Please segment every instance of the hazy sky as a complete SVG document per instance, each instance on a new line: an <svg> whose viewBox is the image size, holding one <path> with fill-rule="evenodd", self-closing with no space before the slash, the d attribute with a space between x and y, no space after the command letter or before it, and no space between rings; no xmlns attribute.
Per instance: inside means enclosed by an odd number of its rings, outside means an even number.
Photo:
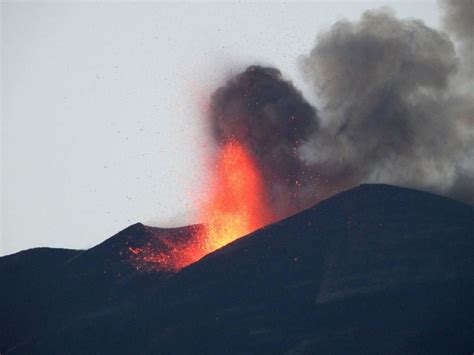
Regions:
<svg viewBox="0 0 474 355"><path fill-rule="evenodd" d="M2 53L1 57L2 109L2 202L0 255L38 246L89 248L136 221L165 226L193 221L189 213L195 209L194 199L205 184L202 158L212 147L203 125L202 108L207 96L230 75L253 63L275 65L302 90L306 89L296 68L296 60L313 46L317 33L341 18L357 19L364 10L387 5L393 8L399 17L421 17L428 25L439 28L437 1L408 1L327 1L302 4L288 3L235 4L197 3L182 4L164 3L2 3Z"/></svg>

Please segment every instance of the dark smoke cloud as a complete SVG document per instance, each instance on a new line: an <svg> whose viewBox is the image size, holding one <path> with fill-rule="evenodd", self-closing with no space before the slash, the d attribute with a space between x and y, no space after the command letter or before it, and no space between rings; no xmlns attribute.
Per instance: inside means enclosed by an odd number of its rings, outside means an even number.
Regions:
<svg viewBox="0 0 474 355"><path fill-rule="evenodd" d="M446 29L459 44L462 60L463 58L463 66L467 75L472 79L474 78L474 0L442 0L440 3L441 7L444 11L443 21ZM471 89L474 84L471 83Z"/></svg>
<svg viewBox="0 0 474 355"><path fill-rule="evenodd" d="M455 180L447 194L451 196L469 203L474 204L474 92L474 0L441 0L440 4L443 11L443 19L444 27L454 40L458 51L458 55L460 63L460 69L457 76L453 78L450 89L453 94L456 98L456 102L452 107L452 118L457 120L461 129L462 134L460 136L463 142L463 147L465 154L464 160L460 163L456 171Z"/></svg>
<svg viewBox="0 0 474 355"><path fill-rule="evenodd" d="M306 165L299 155L297 149L311 137L318 128L319 120L316 110L305 100L300 92L288 81L284 80L277 69L257 66L250 66L242 73L229 80L226 85L216 91L212 98L211 105L211 120L214 136L220 145L231 139L236 139L244 144L257 160L270 189L273 204L276 208L277 215L282 216L290 212L300 209L304 199L308 194L303 192L309 178Z"/></svg>
<svg viewBox="0 0 474 355"><path fill-rule="evenodd" d="M284 80L278 70L253 66L231 80L214 94L211 113L214 133L218 143L234 137L246 145L257 158L272 189L273 201L284 207L281 216L293 212L338 191L365 182L380 182L412 187L444 194L470 203L474 202L473 173L473 102L470 94L456 88L460 83L458 74L466 61L465 52L459 55L447 34L427 27L421 20L399 20L389 10L364 12L359 22L340 21L318 36L315 47L299 61L302 72L323 104L319 112L305 100L290 82ZM458 20L455 34L459 38L470 37ZM453 10L458 1L444 1L454 14L465 15Z"/></svg>
<svg viewBox="0 0 474 355"><path fill-rule="evenodd" d="M474 0L442 0L440 2L441 6L444 11L444 19L445 25L449 32L451 33L459 39L473 42L474 26L473 22L474 14Z"/></svg>

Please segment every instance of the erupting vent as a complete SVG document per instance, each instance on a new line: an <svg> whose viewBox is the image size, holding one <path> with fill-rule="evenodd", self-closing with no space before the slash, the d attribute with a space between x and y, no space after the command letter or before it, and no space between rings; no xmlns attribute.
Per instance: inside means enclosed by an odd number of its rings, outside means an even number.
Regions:
<svg viewBox="0 0 474 355"><path fill-rule="evenodd" d="M251 154L236 140L230 140L220 149L211 183L210 195L200 214L200 219L206 223L204 229L196 229L190 237L185 240L177 238L166 238L162 240L166 245L166 249L157 251L152 248L129 248L133 262L139 269L178 270L198 260L207 254L271 222L272 214L268 208L265 187L260 171Z"/></svg>

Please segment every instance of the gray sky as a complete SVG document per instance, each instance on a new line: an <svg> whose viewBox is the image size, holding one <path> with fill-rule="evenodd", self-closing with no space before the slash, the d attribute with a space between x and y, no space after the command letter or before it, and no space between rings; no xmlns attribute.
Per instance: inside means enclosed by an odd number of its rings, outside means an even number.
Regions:
<svg viewBox="0 0 474 355"><path fill-rule="evenodd" d="M302 4L288 3L233 4L113 3L2 3L1 90L2 108L1 172L2 200L0 255L38 246L88 248L104 240L130 224L140 221L148 224L166 226L191 222L195 201L206 182L202 159L213 148L206 134L201 107L207 96L230 75L253 63L275 65L301 89L305 89L296 67L297 58L311 49L318 32L341 18L357 19L365 9L389 5L401 17L421 17L428 25L439 28L437 0L408 1L327 1Z"/></svg>

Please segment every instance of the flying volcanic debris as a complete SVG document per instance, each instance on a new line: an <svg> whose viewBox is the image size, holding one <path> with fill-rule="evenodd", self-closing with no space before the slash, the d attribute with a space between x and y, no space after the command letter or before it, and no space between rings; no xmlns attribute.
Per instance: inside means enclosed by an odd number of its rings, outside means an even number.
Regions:
<svg viewBox="0 0 474 355"><path fill-rule="evenodd" d="M357 22L340 21L318 36L314 49L299 58L300 68L323 105L319 112L290 81L284 79L278 69L254 65L229 80L212 95L209 116L213 136L219 149L210 190L200 216L207 224L190 239L174 244L165 239L164 253L138 249L129 250L141 261L156 262L160 268L177 270L197 260L208 253L275 220L297 212L332 194L364 182L387 183L437 192L470 203L474 203L474 108L472 81L468 74L471 61L467 48L472 48L472 37L469 33L470 19L466 14L472 12L472 0L459 1L444 0L446 26L458 41L455 46L446 33L429 28L420 20L396 18L388 9L365 12Z"/></svg>

